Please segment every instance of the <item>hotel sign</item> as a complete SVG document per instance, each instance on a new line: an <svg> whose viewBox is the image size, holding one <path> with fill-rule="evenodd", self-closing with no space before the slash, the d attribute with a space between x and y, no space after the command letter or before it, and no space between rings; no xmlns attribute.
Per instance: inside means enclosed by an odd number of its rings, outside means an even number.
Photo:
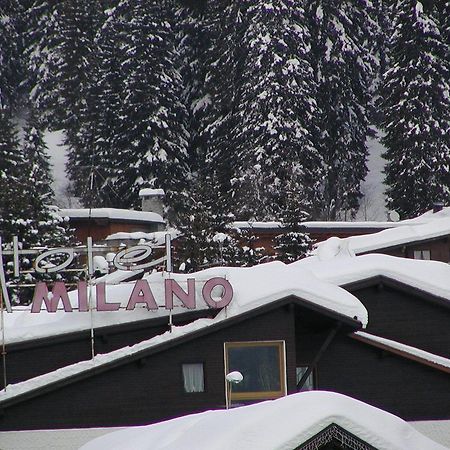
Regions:
<svg viewBox="0 0 450 450"><path fill-rule="evenodd" d="M2 250L0 238L0 280L3 303L8 311L12 312L11 303L9 298L8 287L20 287L18 280L21 274L60 274L64 272L84 271L90 281L94 272L94 253L105 250L100 247L94 247L90 237L86 246L74 248L36 249L19 250L18 241L15 237L9 250ZM31 313L38 313L42 311L55 312L62 307L65 312L87 312L93 309L100 311L118 311L121 307L121 303L115 302L108 302L105 283L98 283L94 285L88 281L77 281L77 307L70 300L66 284L62 281L55 281L50 290L47 283L43 282L30 283L25 286L35 288L31 305ZM112 264L117 269L128 271L139 271L166 262L168 272L171 272L170 237L166 242L166 255L156 260L150 259L153 248L148 245L138 245L124 249L115 254ZM190 309L196 309L196 286L199 282L194 278L189 278L184 282L186 289L181 286L179 282L169 277L164 280L164 308L170 310L174 309L174 298L183 307ZM233 297L233 290L231 284L223 277L214 277L205 281L201 291L202 300L211 308L222 308L228 305ZM159 309L158 305L149 282L145 279L140 279L135 282L125 308L128 312L139 306L143 306L152 311ZM33 270L21 271L19 260L21 256L33 260ZM75 256L80 254L85 256L87 262L84 267L72 268ZM10 279L6 281L4 256L9 257L8 268L12 268ZM89 293L95 288L95 305L91 305ZM220 296L213 295L213 289L220 289ZM57 256L58 262L54 262Z"/></svg>

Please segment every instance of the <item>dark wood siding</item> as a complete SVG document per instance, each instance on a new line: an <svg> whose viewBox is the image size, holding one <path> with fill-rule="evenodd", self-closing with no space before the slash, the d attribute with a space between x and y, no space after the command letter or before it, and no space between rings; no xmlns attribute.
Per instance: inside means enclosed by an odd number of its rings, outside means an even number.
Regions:
<svg viewBox="0 0 450 450"><path fill-rule="evenodd" d="M90 331L83 331L24 343L12 344L7 347L6 364L7 384L11 384L26 380L71 364L91 358L91 346ZM95 354L107 353L114 350L137 343L168 331L168 318L161 318L101 328L95 331ZM210 310L203 310L174 316L173 321L175 325L182 325L200 317L214 316L217 312ZM3 376L0 381L1 388L3 388ZM0 367L3 368L3 360L0 360Z"/></svg>
<svg viewBox="0 0 450 450"><path fill-rule="evenodd" d="M223 408L225 403L224 389L224 365L223 344L227 341L286 340L286 347L288 392L295 392L295 331L293 310L288 307L283 307L268 313L249 319L218 331L137 361L131 361L125 364L66 385L38 396L7 407L0 421L0 429L9 430L132 425L145 424L185 414L213 408ZM186 394L183 390L181 364L187 362L204 362L206 392Z"/></svg>
<svg viewBox="0 0 450 450"><path fill-rule="evenodd" d="M450 319L450 309L430 296L419 296L419 292L414 293L413 289L409 288L407 292L397 287L391 285L386 281L380 284L358 289L349 289L364 305L367 309L369 314L369 321L366 331L382 337L410 345L435 354L450 358L450 333L449 329Z"/></svg>
<svg viewBox="0 0 450 450"><path fill-rule="evenodd" d="M350 337L338 336L320 362L318 369L318 389L335 391L345 394L392 413L406 420L417 420L450 419L450 375L421 364L375 348L367 344L356 341Z"/></svg>

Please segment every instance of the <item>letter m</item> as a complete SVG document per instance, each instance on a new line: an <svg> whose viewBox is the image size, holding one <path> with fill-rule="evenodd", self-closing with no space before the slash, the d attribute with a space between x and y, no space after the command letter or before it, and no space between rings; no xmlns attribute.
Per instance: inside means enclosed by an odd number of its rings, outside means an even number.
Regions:
<svg viewBox="0 0 450 450"><path fill-rule="evenodd" d="M60 300L62 301L65 312L72 312L72 307L70 303L65 285L63 282L55 282L50 296L46 283L40 282L37 283L35 289L32 304L31 313L39 313L42 308L42 303L45 303L45 306L48 312L56 312Z"/></svg>

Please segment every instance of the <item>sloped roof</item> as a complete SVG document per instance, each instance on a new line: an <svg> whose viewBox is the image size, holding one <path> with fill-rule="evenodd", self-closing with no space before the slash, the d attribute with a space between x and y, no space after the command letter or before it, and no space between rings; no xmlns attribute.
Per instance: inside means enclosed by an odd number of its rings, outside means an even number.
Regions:
<svg viewBox="0 0 450 450"><path fill-rule="evenodd" d="M316 253L321 251L328 246L335 246L337 239L341 241L341 245L346 247L355 254L359 254L371 252L383 249L392 248L408 244L425 241L445 236L450 235L450 217L441 217L443 218L423 222L418 220L417 222L413 221L403 222L403 226L380 231L376 233L357 236L353 236L341 239L335 237L333 237L316 245Z"/></svg>
<svg viewBox="0 0 450 450"><path fill-rule="evenodd" d="M111 433L98 438L83 446L80 450L98 450L107 448L111 450L192 450L247 450L251 449L266 450L292 450L318 435L330 425L334 424L349 432L360 440L380 450L445 450L443 446L424 436L400 418L377 408L341 394L319 391L311 391L291 395L275 400L227 410L215 410L186 416L152 425L130 428Z"/></svg>
<svg viewBox="0 0 450 450"><path fill-rule="evenodd" d="M359 281L382 276L410 286L415 289L443 299L450 302L450 265L442 262L418 260L391 256L382 254L371 254L356 256L350 251L345 241L337 238L329 242L334 244L326 247L321 247L317 255L292 263L311 271L315 276L324 281L342 286Z"/></svg>
<svg viewBox="0 0 450 450"><path fill-rule="evenodd" d="M107 312L93 312L93 327L107 326L165 316L169 314L164 308L164 280L168 278L175 279L180 285L185 287L187 278L196 278L197 309L209 309L201 299L201 290L205 281L211 278L220 277L226 278L231 284L234 292L232 301L224 312L228 318L251 311L290 296L295 297L311 305L341 316L346 317L352 321L359 321L364 327L368 321L367 311L358 299L340 287L322 280L309 271L293 265L286 265L280 262L274 262L248 268L227 268L223 267L213 268L192 274L179 274L163 272L156 272L144 277L149 283L156 301L162 307L157 311L149 311L143 307L137 307L133 312L124 309L134 286L133 282L105 286L108 302L120 302L123 308L119 311ZM91 325L91 315L87 312L65 313L62 309L52 314L42 310L39 314L31 314L28 307L17 307L14 312L5 316L5 341L10 343L90 329ZM76 293L72 292L70 296L73 306L76 307ZM180 305L174 309L174 313L187 312ZM92 303L96 302L95 289L92 294Z"/></svg>
<svg viewBox="0 0 450 450"><path fill-rule="evenodd" d="M356 332L352 335L356 339L374 346L391 352L406 358L437 369L450 374L450 359L419 349L415 347L411 346L378 336L364 332Z"/></svg>

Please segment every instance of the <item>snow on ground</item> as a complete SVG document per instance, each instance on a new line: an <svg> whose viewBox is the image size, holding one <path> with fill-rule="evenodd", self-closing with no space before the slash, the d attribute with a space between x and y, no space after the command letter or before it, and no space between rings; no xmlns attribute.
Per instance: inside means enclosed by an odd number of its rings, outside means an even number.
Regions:
<svg viewBox="0 0 450 450"><path fill-rule="evenodd" d="M311 391L291 395L275 400L227 410L214 410L182 417L148 426L134 427L111 433L98 438L83 446L80 450L180 450L230 450L291 450L314 436L330 424L336 424L379 450L445 450L443 446L429 439L398 417L359 401L337 393L318 391Z"/></svg>
<svg viewBox="0 0 450 450"><path fill-rule="evenodd" d="M44 134L44 140L48 148L48 153L50 156L50 163L52 164L53 182L52 186L55 193L55 199L58 206L63 207L69 207L78 206L78 201L67 193L67 189L69 185L68 179L65 171L65 167L67 160L67 149L63 144L64 135L62 131L56 131L54 132L48 132Z"/></svg>
<svg viewBox="0 0 450 450"><path fill-rule="evenodd" d="M383 221L386 220L388 211L385 206L385 196L384 191L386 187L383 185L384 175L382 172L386 162L381 155L385 151L385 147L381 144L380 140L382 133L376 129L377 136L374 138L369 138L367 142L369 157L367 163L369 171L361 187L364 197L361 201L360 208L355 218L356 221L369 220Z"/></svg>

